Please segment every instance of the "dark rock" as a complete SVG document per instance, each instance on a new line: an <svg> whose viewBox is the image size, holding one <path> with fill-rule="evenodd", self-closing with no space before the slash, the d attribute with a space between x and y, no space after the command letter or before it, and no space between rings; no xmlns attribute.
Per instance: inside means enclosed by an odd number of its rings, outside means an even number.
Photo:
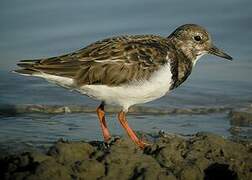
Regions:
<svg viewBox="0 0 252 180"><path fill-rule="evenodd" d="M240 109L232 110L229 115L230 115L231 119L230 122L232 126L244 126L249 127L247 126L252 126L252 107L248 108L244 108Z"/></svg>
<svg viewBox="0 0 252 180"><path fill-rule="evenodd" d="M156 179L160 179L165 178L165 172L161 167L159 163L151 156L149 156L145 154L139 149L133 145L131 144L133 143L128 140L123 139L119 139L113 146L111 146L110 150L101 160L106 166L106 176L102 179L151 179L149 180Z"/></svg>
<svg viewBox="0 0 252 180"><path fill-rule="evenodd" d="M69 164L74 163L74 162L83 160L88 159L91 154L93 153L95 148L88 143L82 142L67 142L69 141L63 142L65 141L59 140L54 146L49 149L48 154L50 156L56 159L56 161L62 164Z"/></svg>
<svg viewBox="0 0 252 180"><path fill-rule="evenodd" d="M26 179L27 180L51 180L55 179L66 180L70 180L71 178L70 174L70 170L66 167L61 164L57 163L54 158L51 158L44 161L43 161L39 164L37 166L34 172L27 176Z"/></svg>
<svg viewBox="0 0 252 180"><path fill-rule="evenodd" d="M95 160L91 159L86 159L88 160L77 161L71 167L73 171L72 176L73 177L74 177L77 179L97 179L101 177L105 176L105 168L104 164L101 163Z"/></svg>
<svg viewBox="0 0 252 180"><path fill-rule="evenodd" d="M138 149L128 138L123 138L112 141L107 148L101 148L102 143L96 142L71 142L59 141L50 149L46 155L38 152L29 152L18 155L5 157L0 162L0 179L7 180L20 180L24 179L28 180L61 179L97 179L101 180L116 179L124 180L125 179L143 180L164 179L172 180L179 179L183 180L200 179L210 180L213 179L252 179L251 165L252 165L251 147L249 142L237 143L212 134L204 133L199 133L189 138L176 135L164 134L156 139L154 144L142 150Z"/></svg>
<svg viewBox="0 0 252 180"><path fill-rule="evenodd" d="M229 165L225 164L224 164L215 163L211 165L204 171L205 173L205 175L204 180L210 180L223 179L234 180L238 179L237 174L236 172L229 169Z"/></svg>

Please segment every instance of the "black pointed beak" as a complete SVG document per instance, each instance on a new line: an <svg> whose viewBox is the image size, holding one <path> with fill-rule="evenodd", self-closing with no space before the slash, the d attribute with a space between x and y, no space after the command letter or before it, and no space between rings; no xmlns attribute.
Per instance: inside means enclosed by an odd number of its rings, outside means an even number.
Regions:
<svg viewBox="0 0 252 180"><path fill-rule="evenodd" d="M227 54L222 50L221 50L214 46L213 46L209 49L209 53L220 57L224 58L228 60L232 60L233 58Z"/></svg>

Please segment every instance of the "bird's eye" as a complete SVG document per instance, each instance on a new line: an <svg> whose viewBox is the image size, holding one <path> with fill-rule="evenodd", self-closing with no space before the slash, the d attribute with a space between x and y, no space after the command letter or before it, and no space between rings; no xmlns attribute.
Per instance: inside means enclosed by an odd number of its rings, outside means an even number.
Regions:
<svg viewBox="0 0 252 180"><path fill-rule="evenodd" d="M194 40L197 41L201 41L202 37L201 39L201 36L197 35L198 36L194 36Z"/></svg>

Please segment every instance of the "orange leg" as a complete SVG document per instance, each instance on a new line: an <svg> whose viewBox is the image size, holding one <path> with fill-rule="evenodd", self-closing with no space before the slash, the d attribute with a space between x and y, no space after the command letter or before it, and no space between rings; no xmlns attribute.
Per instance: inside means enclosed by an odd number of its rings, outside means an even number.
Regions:
<svg viewBox="0 0 252 180"><path fill-rule="evenodd" d="M108 142L109 141L111 137L106 123L105 118L104 103L102 102L98 108L96 110L100 124L102 131L105 143L106 142Z"/></svg>
<svg viewBox="0 0 252 180"><path fill-rule="evenodd" d="M127 120L126 119L126 113L122 111L120 111L118 115L118 118L121 124L126 131L129 136L133 142L137 145L142 149L144 149L144 146L145 148L148 144L145 143L138 138L135 133L130 127L128 124Z"/></svg>

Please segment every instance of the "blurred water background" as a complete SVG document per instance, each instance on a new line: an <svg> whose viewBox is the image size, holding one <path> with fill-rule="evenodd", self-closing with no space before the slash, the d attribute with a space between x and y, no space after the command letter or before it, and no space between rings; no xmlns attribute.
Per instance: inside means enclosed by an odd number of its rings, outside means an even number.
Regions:
<svg viewBox="0 0 252 180"><path fill-rule="evenodd" d="M194 23L202 25L211 33L216 45L234 57L234 61L230 62L211 56L205 56L198 63L192 74L184 84L168 96L161 99L144 105L145 107L166 108L218 108L222 107L235 108L250 106L252 99L251 57L252 48L251 44L252 36L252 0L221 0L204 1L196 0L187 1L177 0L170 1L160 0L129 0L85 1L77 0L73 1L61 0L48 1L16 0L0 2L0 105L1 109L0 122L0 147L5 149L29 147L44 147L59 138L74 140L86 139L91 140L102 140L98 122L95 113L54 114L38 113L6 114L4 110L8 111L7 107L38 104L67 106L72 104L77 105L95 107L99 103L77 93L73 93L37 78L19 76L10 72L16 68L16 63L21 59L43 58L60 55L74 51L103 38L124 34L155 34L167 36L177 27L186 23ZM156 132L162 129L167 132L174 132L184 134L189 134L201 131L213 132L228 137L233 135L230 131L231 126L227 111L201 114L181 114L145 115L144 113L136 115L129 115L128 119L133 128L140 131ZM113 134L122 134L123 132L118 123L115 114L109 114L107 119ZM245 137L251 138L251 126L246 124L243 128Z"/></svg>

